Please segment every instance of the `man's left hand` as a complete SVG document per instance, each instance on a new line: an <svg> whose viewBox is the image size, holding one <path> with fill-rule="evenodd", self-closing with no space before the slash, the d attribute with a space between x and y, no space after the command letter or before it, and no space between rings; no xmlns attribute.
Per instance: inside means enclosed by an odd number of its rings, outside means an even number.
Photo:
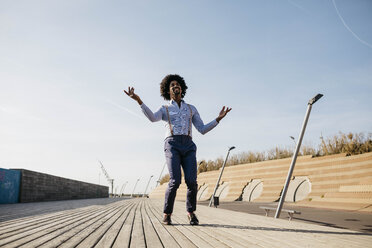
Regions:
<svg viewBox="0 0 372 248"><path fill-rule="evenodd" d="M227 113L231 111L232 108L231 108L226 107L226 110L224 105L222 109L219 114L219 115L216 119L217 122L221 122L219 121L224 118L227 114Z"/></svg>

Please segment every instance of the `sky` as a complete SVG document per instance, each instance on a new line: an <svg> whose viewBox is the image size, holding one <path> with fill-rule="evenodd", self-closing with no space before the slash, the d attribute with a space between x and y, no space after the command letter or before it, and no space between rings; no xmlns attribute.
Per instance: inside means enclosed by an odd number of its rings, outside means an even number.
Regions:
<svg viewBox="0 0 372 248"><path fill-rule="evenodd" d="M266 151L276 146L287 147L294 146L290 136L298 138L309 100L318 93L325 95L312 108L303 144L318 146L320 136L329 137L341 132L372 133L372 0L302 0L180 1L72 0L54 1L0 0L0 168L21 168L97 184L108 185L97 160L101 160L118 191L126 181L125 193L131 193L138 178L139 182L134 192L143 192L151 175L150 189L154 188L165 161L163 149L165 131L164 122L152 123L145 118L138 104L122 92L131 86L153 112L166 103L160 96L160 82L167 74L179 74L184 78L189 88L184 100L196 106L205 124L216 118L223 105L233 109L215 129L202 136L193 128L193 140L198 145L197 160L212 160L226 155L229 146L236 146L232 154L249 151Z"/></svg>

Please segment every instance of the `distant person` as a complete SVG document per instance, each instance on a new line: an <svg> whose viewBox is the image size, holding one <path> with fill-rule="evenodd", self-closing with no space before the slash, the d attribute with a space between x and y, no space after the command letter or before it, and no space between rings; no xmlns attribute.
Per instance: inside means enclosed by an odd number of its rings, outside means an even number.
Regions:
<svg viewBox="0 0 372 248"><path fill-rule="evenodd" d="M164 213L163 223L167 225L172 225L171 217L177 190L181 182L181 165L183 169L185 181L187 185L187 193L186 206L189 220L191 225L198 225L199 222L195 214L198 188L197 181L197 173L196 146L192 140L192 123L201 134L205 134L214 128L226 115L232 109L223 107L216 119L205 125L202 120L197 110L193 105L186 103L183 99L186 93L187 87L185 81L181 76L175 74L173 75L167 75L162 81L160 85L160 92L162 97L170 102L162 106L154 113L143 103L139 96L135 94L133 87L128 87L128 92L123 90L128 96L137 101L146 117L152 122L163 120L165 123L166 131L164 149L165 155L170 177L167 189L165 194Z"/></svg>

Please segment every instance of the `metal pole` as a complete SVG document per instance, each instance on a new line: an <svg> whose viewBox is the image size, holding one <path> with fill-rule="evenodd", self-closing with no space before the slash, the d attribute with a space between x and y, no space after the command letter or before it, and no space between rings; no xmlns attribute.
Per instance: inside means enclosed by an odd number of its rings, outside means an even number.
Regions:
<svg viewBox="0 0 372 248"><path fill-rule="evenodd" d="M143 198L148 188L150 182L153 176L152 174L151 177L149 179L148 183L142 196Z"/></svg>
<svg viewBox="0 0 372 248"><path fill-rule="evenodd" d="M121 191L120 189L120 194L121 196L124 192L126 186L128 182L127 180L122 186Z"/></svg>
<svg viewBox="0 0 372 248"><path fill-rule="evenodd" d="M125 189L128 183L128 182L127 180L123 188L122 193L123 195L125 190Z"/></svg>
<svg viewBox="0 0 372 248"><path fill-rule="evenodd" d="M221 178L223 173L224 168L226 164L230 151L234 149L236 147L232 146L234 147L230 147L229 149L226 157L222 167L221 170L218 180L217 180L215 188L210 200L209 205L210 208L212 204L212 202L213 200L215 195Z"/></svg>
<svg viewBox="0 0 372 248"><path fill-rule="evenodd" d="M112 194L114 197L114 179L110 179L111 183L112 190Z"/></svg>
<svg viewBox="0 0 372 248"><path fill-rule="evenodd" d="M308 105L307 111L305 117L302 127L302 129L299 136L294 155L293 154L292 161L290 167L283 190L281 196L277 209L275 216L275 218L279 218L280 216L281 211L286 195L290 181L295 165L296 161L300 148L305 131L310 114L312 107L313 104L323 96L322 94L318 94L313 98L309 100Z"/></svg>
<svg viewBox="0 0 372 248"><path fill-rule="evenodd" d="M163 173L166 163L164 163L162 170L159 176L159 180L158 178L155 188L157 187L160 182L161 177Z"/></svg>
<svg viewBox="0 0 372 248"><path fill-rule="evenodd" d="M141 179L137 179L137 180L132 192L131 197L133 197L134 192L139 180Z"/></svg>

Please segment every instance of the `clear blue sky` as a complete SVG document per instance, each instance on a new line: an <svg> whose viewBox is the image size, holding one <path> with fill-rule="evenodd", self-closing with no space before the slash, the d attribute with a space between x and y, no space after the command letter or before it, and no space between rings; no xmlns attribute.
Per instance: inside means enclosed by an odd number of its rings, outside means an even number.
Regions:
<svg viewBox="0 0 372 248"><path fill-rule="evenodd" d="M216 117L223 104L234 108L214 130L203 136L194 129L194 139L198 147L198 159L213 159L226 154L227 146L236 145L234 152L267 150L276 146L290 146L294 143L288 136L298 136L309 99L319 92L325 96L314 105L305 135L305 143L317 145L321 133L326 137L342 132L372 132L371 92L372 88L372 0L319 0L191 1L81 1L8 1L0 0L0 168L23 168L94 183L99 183L100 168L97 159L103 162L108 172L120 188L123 182L129 181L126 192L131 192L137 178L141 178L137 191L143 191L150 176L158 177L164 161L163 147L164 123L150 123L143 115L138 105L121 91L129 86L133 86L146 104L154 110L164 103L159 93L159 83L166 74L177 73L184 77L189 87L185 100L197 107L205 123ZM106 183L101 172L100 184Z"/></svg>

